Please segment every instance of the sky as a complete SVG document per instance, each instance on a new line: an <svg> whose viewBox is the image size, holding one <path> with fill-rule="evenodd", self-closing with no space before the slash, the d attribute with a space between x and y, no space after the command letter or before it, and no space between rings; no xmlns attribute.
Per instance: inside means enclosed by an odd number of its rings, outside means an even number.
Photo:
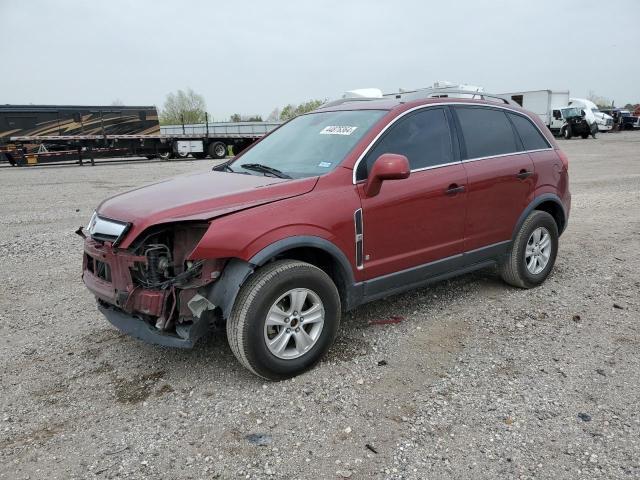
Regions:
<svg viewBox="0 0 640 480"><path fill-rule="evenodd" d="M494 1L466 0L431 1L323 0L212 1L196 0L91 0L0 0L0 104L47 104L108 105L117 99L128 105L163 105L167 93L188 87L205 96L208 111L214 120L226 120L232 113L268 115L274 108L311 99L339 98L344 91L372 86L386 92L425 87L441 80L483 86L486 92L498 93L542 89L570 90L571 96L584 98L591 92L620 104L640 102L640 51L639 36L640 0L498 0Z"/></svg>

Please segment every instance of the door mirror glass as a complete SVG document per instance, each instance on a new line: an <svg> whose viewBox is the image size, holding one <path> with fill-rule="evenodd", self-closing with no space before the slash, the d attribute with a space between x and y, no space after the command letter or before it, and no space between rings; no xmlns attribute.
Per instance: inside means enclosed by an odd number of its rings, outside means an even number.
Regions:
<svg viewBox="0 0 640 480"><path fill-rule="evenodd" d="M390 180L396 180L408 178L410 174L410 169L409 162L406 156L397 154L385 153L378 157L374 163L364 188L365 194L369 197L377 195L379 192L383 181Z"/></svg>

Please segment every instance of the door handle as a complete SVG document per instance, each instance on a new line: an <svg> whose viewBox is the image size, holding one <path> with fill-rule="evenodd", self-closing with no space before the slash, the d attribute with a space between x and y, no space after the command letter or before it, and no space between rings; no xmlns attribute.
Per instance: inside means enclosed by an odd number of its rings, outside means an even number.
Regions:
<svg viewBox="0 0 640 480"><path fill-rule="evenodd" d="M445 192L448 195L454 195L465 191L465 187L464 186L460 186L454 183L455 184L451 184Z"/></svg>
<svg viewBox="0 0 640 480"><path fill-rule="evenodd" d="M523 169L515 176L519 179L523 180L533 175L533 172Z"/></svg>

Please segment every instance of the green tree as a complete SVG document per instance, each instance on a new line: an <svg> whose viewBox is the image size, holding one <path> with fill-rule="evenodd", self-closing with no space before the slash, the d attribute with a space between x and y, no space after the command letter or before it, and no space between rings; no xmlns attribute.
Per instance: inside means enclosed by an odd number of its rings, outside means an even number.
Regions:
<svg viewBox="0 0 640 480"><path fill-rule="evenodd" d="M181 124L183 120L185 124L201 123L205 121L206 103L203 96L194 92L191 88L187 88L186 91L180 90L168 94L162 110L160 114L160 123L164 125L171 124Z"/></svg>
<svg viewBox="0 0 640 480"><path fill-rule="evenodd" d="M285 121L297 116L314 110L318 108L327 101L325 100L314 99L297 105L289 104L282 108L280 115L280 120Z"/></svg>
<svg viewBox="0 0 640 480"><path fill-rule="evenodd" d="M242 118L240 114L236 113L230 116L230 122L241 122L242 120Z"/></svg>

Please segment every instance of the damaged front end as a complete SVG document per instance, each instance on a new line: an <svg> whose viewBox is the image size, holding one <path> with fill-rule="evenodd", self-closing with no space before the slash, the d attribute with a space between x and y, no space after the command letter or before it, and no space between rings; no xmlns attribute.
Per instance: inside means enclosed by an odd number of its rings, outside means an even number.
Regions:
<svg viewBox="0 0 640 480"><path fill-rule="evenodd" d="M94 216L87 229L89 234L84 240L83 279L85 284L96 296L99 309L110 322L125 333L150 343L187 348L192 347L198 339L210 331L218 313L215 306L208 298L209 285L220 277L225 260L203 260L191 259L190 255L207 230L208 223L186 223L161 225L148 229L126 249L119 249L117 245L127 229L126 224Z"/></svg>

